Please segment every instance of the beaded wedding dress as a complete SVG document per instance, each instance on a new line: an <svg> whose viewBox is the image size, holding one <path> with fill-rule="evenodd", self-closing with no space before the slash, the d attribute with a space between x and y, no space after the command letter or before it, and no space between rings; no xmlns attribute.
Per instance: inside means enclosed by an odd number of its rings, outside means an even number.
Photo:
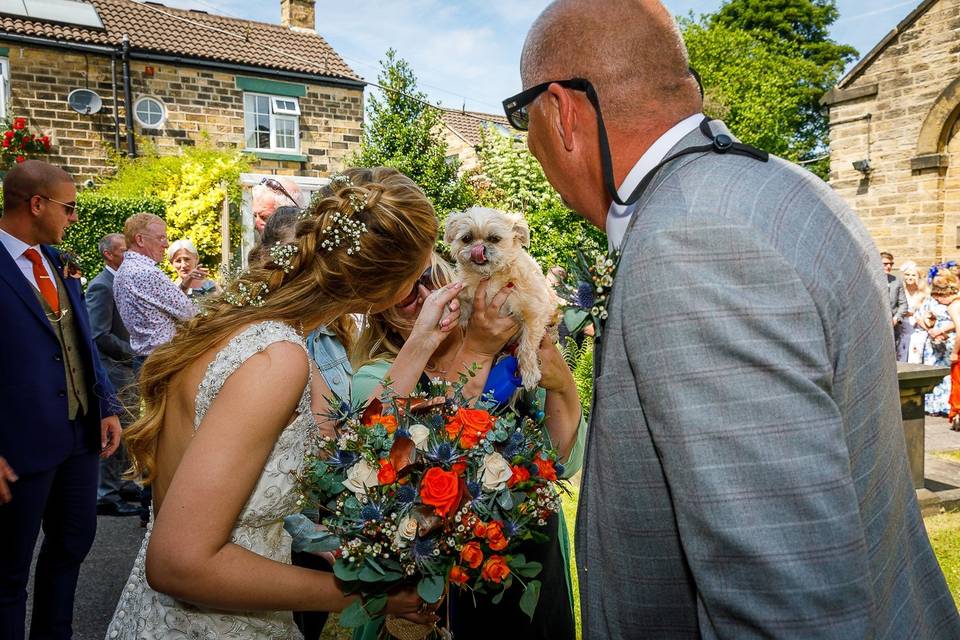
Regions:
<svg viewBox="0 0 960 640"><path fill-rule="evenodd" d="M174 599L151 589L145 578L145 559L152 528L152 519L106 634L108 640L200 639L205 640L236 639L265 640L301 638L290 612L231 612L205 609ZM297 417L284 429L269 456L256 486L239 516L230 538L231 542L270 559L290 564L291 539L283 528L283 517L298 512L295 476L303 469L305 446L316 426L311 412L310 385L308 380L297 409ZM237 335L216 356L207 369L196 396L194 429L196 430L228 377L250 357L277 342L286 341L305 346L302 338L288 325L278 322L264 322L252 326Z"/></svg>

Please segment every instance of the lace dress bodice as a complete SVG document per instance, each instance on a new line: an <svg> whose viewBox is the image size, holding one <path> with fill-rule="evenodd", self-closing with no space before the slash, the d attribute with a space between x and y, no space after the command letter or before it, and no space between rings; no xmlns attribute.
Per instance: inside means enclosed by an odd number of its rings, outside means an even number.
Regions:
<svg viewBox="0 0 960 640"><path fill-rule="evenodd" d="M294 624L291 612L224 612L202 609L153 591L146 582L144 565L152 528L152 519L106 635L107 640L148 640L172 638L276 640L301 637ZM283 528L283 518L298 511L296 477L303 469L305 446L316 427L311 411L309 378L298 405L296 417L281 433L266 462L263 470L231 533L231 542L277 562L290 563L290 538ZM303 340L289 325L278 322L265 322L251 326L236 336L219 352L208 366L196 396L194 430L199 429L204 417L228 378L249 358L277 342L292 342L305 348Z"/></svg>

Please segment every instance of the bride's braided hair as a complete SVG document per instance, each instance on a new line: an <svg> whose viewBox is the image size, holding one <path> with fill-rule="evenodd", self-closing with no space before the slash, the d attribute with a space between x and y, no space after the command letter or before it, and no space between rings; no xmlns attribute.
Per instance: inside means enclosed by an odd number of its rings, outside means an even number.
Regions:
<svg viewBox="0 0 960 640"><path fill-rule="evenodd" d="M143 416L124 433L135 476L145 472L148 481L153 477L156 442L164 420L166 395L177 374L246 325L267 320L279 320L295 327L324 325L347 313L362 313L395 297L402 285L417 277L437 238L438 224L434 209L424 194L410 179L392 168L350 169L319 191L296 225L289 249L272 251L229 284L223 293L211 299L204 313L182 324L171 342L158 348L147 360L140 374L140 389L144 404ZM356 235L340 233L340 242L333 242L338 227L346 219L348 226L365 229Z"/></svg>

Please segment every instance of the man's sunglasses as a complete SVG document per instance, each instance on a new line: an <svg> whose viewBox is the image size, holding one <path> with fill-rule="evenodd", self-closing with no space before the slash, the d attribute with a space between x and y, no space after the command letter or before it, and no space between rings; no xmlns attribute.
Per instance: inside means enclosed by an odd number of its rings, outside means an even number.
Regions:
<svg viewBox="0 0 960 640"><path fill-rule="evenodd" d="M562 87L585 92L596 111L600 113L599 99L593 86L588 80L580 78L566 80L550 81L539 84L509 98L502 102L507 119L514 128L523 131L527 131L529 126L529 116L528 107L539 95L548 89L550 85L556 84ZM700 91L701 99L705 95L700 76L691 66L688 71L697 81Z"/></svg>
<svg viewBox="0 0 960 640"><path fill-rule="evenodd" d="M419 294L419 288L421 285L431 290L436 289L432 279L432 267L428 267L414 284L410 293L400 302L395 305L397 307L404 307L408 306L414 302Z"/></svg>
<svg viewBox="0 0 960 640"><path fill-rule="evenodd" d="M293 205L299 208L300 204L283 186L280 182L275 179L266 177L261 180L259 184L263 185L275 192L283 195L291 201Z"/></svg>
<svg viewBox="0 0 960 640"><path fill-rule="evenodd" d="M588 80L577 78L573 79L545 82L530 88L503 101L503 106L507 119L514 128L523 131L528 131L529 119L528 107L539 95L548 89L550 85L555 84L567 88L586 92L595 108L599 108L599 104L592 86Z"/></svg>
<svg viewBox="0 0 960 640"><path fill-rule="evenodd" d="M35 194L26 198L28 202L34 197L39 197L43 199L60 205L64 207L68 216L74 213L76 209L76 202L63 202L49 197L42 194Z"/></svg>

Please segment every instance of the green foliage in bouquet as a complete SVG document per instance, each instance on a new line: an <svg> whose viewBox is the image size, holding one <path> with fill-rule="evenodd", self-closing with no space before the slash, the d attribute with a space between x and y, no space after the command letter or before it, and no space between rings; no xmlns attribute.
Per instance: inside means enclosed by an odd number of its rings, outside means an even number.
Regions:
<svg viewBox="0 0 960 640"><path fill-rule="evenodd" d="M508 408L469 408L461 391L468 378L464 375L456 386L437 379L426 389L404 398L389 391L364 406L341 405L333 417L337 425L335 437L319 437L302 479L302 506L320 511L320 527L301 514L285 519L296 551L335 553L334 572L346 591L364 596L339 617L344 626L360 626L383 612L388 591L403 584L414 585L425 602L437 603L449 586L493 595L496 604L515 582L524 588L519 607L532 618L539 597L541 565L511 551L523 540L545 541L546 518L560 510L559 491L567 490L560 478L564 470L543 429L543 412L528 417Z"/></svg>

